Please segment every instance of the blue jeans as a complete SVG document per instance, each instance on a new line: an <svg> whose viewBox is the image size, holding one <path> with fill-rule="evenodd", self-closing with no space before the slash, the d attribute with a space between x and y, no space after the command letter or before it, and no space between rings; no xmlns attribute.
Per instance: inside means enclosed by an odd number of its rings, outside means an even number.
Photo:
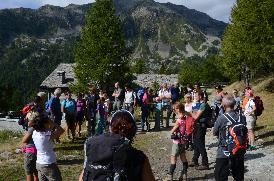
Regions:
<svg viewBox="0 0 274 181"><path fill-rule="evenodd" d="M99 135L104 133L105 127L105 122L103 117L98 117L98 126L96 130L96 134Z"/></svg>
<svg viewBox="0 0 274 181"><path fill-rule="evenodd" d="M172 113L171 105L167 104L158 103L156 107L156 113L155 128L160 129L160 122L162 122L163 116L163 111L167 111L166 123L166 127L169 127L169 123L170 117Z"/></svg>

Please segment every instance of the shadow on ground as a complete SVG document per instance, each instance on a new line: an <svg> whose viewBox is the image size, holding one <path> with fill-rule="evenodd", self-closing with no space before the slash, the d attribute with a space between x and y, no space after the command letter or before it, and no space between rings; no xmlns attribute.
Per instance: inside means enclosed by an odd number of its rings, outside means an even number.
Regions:
<svg viewBox="0 0 274 181"><path fill-rule="evenodd" d="M79 164L83 164L84 162L84 160L82 159L72 159L68 160L58 160L57 164L58 162L58 165L70 165Z"/></svg>
<svg viewBox="0 0 274 181"><path fill-rule="evenodd" d="M266 155L262 153L250 154L252 153L249 153L245 154L245 161L256 159L261 158L266 156Z"/></svg>

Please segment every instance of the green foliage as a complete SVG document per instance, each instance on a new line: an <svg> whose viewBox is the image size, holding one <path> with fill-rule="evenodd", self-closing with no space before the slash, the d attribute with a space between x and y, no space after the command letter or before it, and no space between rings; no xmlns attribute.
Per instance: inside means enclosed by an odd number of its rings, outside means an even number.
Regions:
<svg viewBox="0 0 274 181"><path fill-rule="evenodd" d="M79 42L76 47L75 57L76 65L75 71L79 84L86 85L91 82L96 83L106 88L111 82L118 81L122 82L126 77L129 70L127 62L126 51L124 39L122 35L120 23L119 19L115 15L115 10L113 4L111 0L97 0L91 8L88 13L86 17L86 25L83 27L80 41Z"/></svg>
<svg viewBox="0 0 274 181"><path fill-rule="evenodd" d="M22 137L22 133L21 132L17 132L6 130L2 130L4 131L0 131L0 143L7 143L14 140L15 138Z"/></svg>
<svg viewBox="0 0 274 181"><path fill-rule="evenodd" d="M179 81L182 85L191 84L198 82L207 84L222 81L228 81L228 80L223 74L222 69L220 63L220 57L214 56L206 58L208 59L201 58L197 56L194 56L182 62L180 69L179 77Z"/></svg>
<svg viewBox="0 0 274 181"><path fill-rule="evenodd" d="M233 7L231 17L231 23L228 27L225 33L224 38L222 45L222 51L224 55L224 59L223 63L226 70L225 72L233 79L237 79L242 66L246 66L250 69L253 76L258 77L271 73L274 69L274 63L273 59L274 51L273 45L274 39L273 35L274 33L274 0L261 0L263 1L253 0L248 1L242 0L237 0L237 4Z"/></svg>
<svg viewBox="0 0 274 181"><path fill-rule="evenodd" d="M145 60L143 59L135 59L135 63L131 68L131 72L133 73L140 74L144 73L148 73L149 70L148 65L147 65Z"/></svg>

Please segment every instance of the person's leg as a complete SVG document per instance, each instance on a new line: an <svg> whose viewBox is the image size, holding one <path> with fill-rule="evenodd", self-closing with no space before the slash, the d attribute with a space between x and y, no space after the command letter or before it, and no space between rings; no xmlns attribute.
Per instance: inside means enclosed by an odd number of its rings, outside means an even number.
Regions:
<svg viewBox="0 0 274 181"><path fill-rule="evenodd" d="M120 110L121 108L122 102L121 101L117 101L116 105L117 103L117 110Z"/></svg>
<svg viewBox="0 0 274 181"><path fill-rule="evenodd" d="M161 115L161 109L157 108L155 110L155 125L154 129L156 130L160 130Z"/></svg>
<svg viewBox="0 0 274 181"><path fill-rule="evenodd" d="M144 131L144 127L146 118L146 108L143 104L141 108L141 110L142 114L141 112L141 125L142 131Z"/></svg>
<svg viewBox="0 0 274 181"><path fill-rule="evenodd" d="M194 151L192 161L193 162L189 165L192 166L198 166L198 160L200 155L199 148L199 133L200 135L199 130L199 128L197 128L193 134L193 139Z"/></svg>
<svg viewBox="0 0 274 181"><path fill-rule="evenodd" d="M208 158L205 146L205 142L206 128L202 128L201 130L200 139L199 137L200 143L199 152L201 153L202 159L202 164L203 166L207 166L208 168Z"/></svg>
<svg viewBox="0 0 274 181"><path fill-rule="evenodd" d="M226 181L228 180L229 172L229 159L227 158L217 158L216 161L215 168L214 172L215 178L216 181Z"/></svg>
<svg viewBox="0 0 274 181"><path fill-rule="evenodd" d="M170 168L168 174L168 180L173 180L173 175L176 168L177 157L178 155L179 149L178 144L174 144L173 142L171 152L170 162L171 160Z"/></svg>
<svg viewBox="0 0 274 181"><path fill-rule="evenodd" d="M180 155L181 160L183 165L183 167L181 171L179 180L183 180L183 179L187 180L187 174L188 166L188 162L186 156L186 154L184 148L182 148L182 153Z"/></svg>
<svg viewBox="0 0 274 181"><path fill-rule="evenodd" d="M231 159L231 165L232 175L235 181L244 181L244 155L240 155L236 157Z"/></svg>
<svg viewBox="0 0 274 181"><path fill-rule="evenodd" d="M166 119L166 126L168 129L169 125L170 119L172 112L171 106L170 105L166 105L167 116Z"/></svg>

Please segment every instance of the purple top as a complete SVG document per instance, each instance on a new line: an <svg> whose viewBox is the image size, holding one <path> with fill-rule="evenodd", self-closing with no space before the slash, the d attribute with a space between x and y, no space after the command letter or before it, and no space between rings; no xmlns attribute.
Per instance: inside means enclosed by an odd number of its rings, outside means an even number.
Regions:
<svg viewBox="0 0 274 181"><path fill-rule="evenodd" d="M82 100L77 99L76 106L77 112L83 112L86 106L86 103L84 99L80 99Z"/></svg>
<svg viewBox="0 0 274 181"><path fill-rule="evenodd" d="M105 109L104 105L101 104L97 104L97 108L98 116L99 114L100 118L104 118L105 113Z"/></svg>

